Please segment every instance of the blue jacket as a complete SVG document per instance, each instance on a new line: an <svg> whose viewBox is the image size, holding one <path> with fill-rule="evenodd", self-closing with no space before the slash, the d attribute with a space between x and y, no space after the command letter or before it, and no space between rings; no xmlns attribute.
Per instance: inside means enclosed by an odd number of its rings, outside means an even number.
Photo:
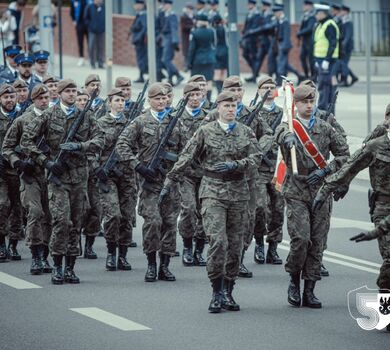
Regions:
<svg viewBox="0 0 390 350"><path fill-rule="evenodd" d="M292 48L292 45L290 35L291 35L290 30L290 24L287 18L283 18L283 19L278 21L278 24L276 36L278 43L278 49L282 51L284 51L288 50Z"/></svg>
<svg viewBox="0 0 390 350"><path fill-rule="evenodd" d="M243 35L244 35L252 30L257 28L260 26L261 22L261 16L260 12L256 9L254 10L249 12L246 17L243 30Z"/></svg>
<svg viewBox="0 0 390 350"><path fill-rule="evenodd" d="M5 84L3 83L13 84L17 77L16 78L13 72L12 74L12 72L8 66L6 66L6 68L1 71L0 76L0 85ZM17 75L18 77L18 73L16 70Z"/></svg>
<svg viewBox="0 0 390 350"><path fill-rule="evenodd" d="M188 54L188 61L189 67L191 67L198 65L216 64L215 51L215 40L216 38L214 29L203 27L195 28L191 33Z"/></svg>
<svg viewBox="0 0 390 350"><path fill-rule="evenodd" d="M84 14L84 20L89 32L95 33L96 34L100 34L105 32L105 10L104 3L101 7L100 5L99 7L94 4L89 4L86 8Z"/></svg>
<svg viewBox="0 0 390 350"><path fill-rule="evenodd" d="M72 21L77 23L81 23L83 22L85 7L86 9L86 0L72 0L71 3L70 11L70 15L72 19Z"/></svg>
<svg viewBox="0 0 390 350"><path fill-rule="evenodd" d="M172 12L165 14L165 16L162 30L164 45L171 44L178 44L179 42L178 29L178 19L177 15Z"/></svg>
<svg viewBox="0 0 390 350"><path fill-rule="evenodd" d="M350 17L344 17L343 20L341 35L342 35L342 50L346 52L348 52L352 51L354 46L353 37L353 24L350 19Z"/></svg>
<svg viewBox="0 0 390 350"><path fill-rule="evenodd" d="M132 43L135 45L144 45L147 34L147 20L146 11L141 11L136 14L136 15L135 19L131 28L132 38Z"/></svg>
<svg viewBox="0 0 390 350"><path fill-rule="evenodd" d="M312 43L313 35L313 30L315 26L316 22L316 20L315 16L313 12L305 12L302 18L300 27L297 33L298 38L302 38L305 44L306 43Z"/></svg>

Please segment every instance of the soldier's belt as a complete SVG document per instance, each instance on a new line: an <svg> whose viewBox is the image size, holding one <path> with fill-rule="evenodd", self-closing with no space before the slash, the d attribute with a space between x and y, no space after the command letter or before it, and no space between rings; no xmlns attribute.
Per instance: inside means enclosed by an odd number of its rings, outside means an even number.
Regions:
<svg viewBox="0 0 390 350"><path fill-rule="evenodd" d="M205 170L204 175L204 176L216 179L218 179L226 181L239 181L244 179L245 178L245 174L241 173L218 173L207 170Z"/></svg>

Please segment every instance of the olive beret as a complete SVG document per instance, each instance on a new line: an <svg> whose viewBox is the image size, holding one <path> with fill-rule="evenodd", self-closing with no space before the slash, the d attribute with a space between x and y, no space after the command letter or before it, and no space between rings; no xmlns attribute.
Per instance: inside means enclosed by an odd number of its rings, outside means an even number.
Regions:
<svg viewBox="0 0 390 350"><path fill-rule="evenodd" d="M46 85L42 84L39 84L33 87L31 95L32 101L41 95L49 92L49 90Z"/></svg>
<svg viewBox="0 0 390 350"><path fill-rule="evenodd" d="M90 95L86 89L78 89L77 92L77 96L82 96L86 95L86 96L90 97Z"/></svg>
<svg viewBox="0 0 390 350"><path fill-rule="evenodd" d="M194 82L206 82L206 80L205 76L200 74L196 74L196 75L191 76L189 80L188 81L189 83Z"/></svg>
<svg viewBox="0 0 390 350"><path fill-rule="evenodd" d="M100 82L101 80L99 76L100 75L95 74L92 74L88 75L85 81L85 84L83 85L87 86L92 82Z"/></svg>
<svg viewBox="0 0 390 350"><path fill-rule="evenodd" d="M167 90L167 94L171 93L173 90L173 88L171 84L167 82L163 82L161 83L166 90Z"/></svg>
<svg viewBox="0 0 390 350"><path fill-rule="evenodd" d="M57 88L57 92L60 93L67 88L77 88L77 85L75 81L71 79L64 79L59 82Z"/></svg>
<svg viewBox="0 0 390 350"><path fill-rule="evenodd" d="M4 84L0 86L0 96L4 95L6 93L16 93L16 92L15 88L11 85L7 84Z"/></svg>
<svg viewBox="0 0 390 350"><path fill-rule="evenodd" d="M59 79L56 77L52 75L48 74L44 76L42 82L44 84L52 83L57 82L59 82Z"/></svg>
<svg viewBox="0 0 390 350"><path fill-rule="evenodd" d="M168 91L166 87L161 83L154 83L152 84L151 84L148 90L148 97L151 98L161 95L167 95L168 93Z"/></svg>
<svg viewBox="0 0 390 350"><path fill-rule="evenodd" d="M236 87L240 87L243 85L241 80L239 76L233 76L235 75L228 77L224 80L223 85L223 89L227 88Z"/></svg>
<svg viewBox="0 0 390 350"><path fill-rule="evenodd" d="M118 77L115 81L115 86L116 88L123 87L127 87L131 86L131 79L126 77Z"/></svg>
<svg viewBox="0 0 390 350"><path fill-rule="evenodd" d="M298 85L303 86L305 86L303 85L311 87L315 89L317 88L316 85L313 80L308 79L303 81Z"/></svg>
<svg viewBox="0 0 390 350"><path fill-rule="evenodd" d="M24 80L20 79L16 79L12 85L15 89L20 88L28 88L28 86L26 82Z"/></svg>
<svg viewBox="0 0 390 350"><path fill-rule="evenodd" d="M276 82L275 81L272 77L268 76L263 76L263 77L259 79L258 84L258 88L261 88L262 85L267 84L272 84L276 86Z"/></svg>
<svg viewBox="0 0 390 350"><path fill-rule="evenodd" d="M122 90L118 88L114 88L110 90L107 94L108 98L109 97L117 96L124 97Z"/></svg>
<svg viewBox="0 0 390 350"><path fill-rule="evenodd" d="M237 98L235 94L231 92L227 91L219 94L216 100L217 103L219 104L219 103L227 101L228 102L236 102L237 100Z"/></svg>
<svg viewBox="0 0 390 350"><path fill-rule="evenodd" d="M195 91L201 91L199 84L195 83L189 83L185 84L185 85L183 89L183 94L185 94Z"/></svg>
<svg viewBox="0 0 390 350"><path fill-rule="evenodd" d="M297 87L294 93L294 101L297 102L302 101L306 99L314 99L316 95L315 91L316 90L311 87L307 85L301 85Z"/></svg>

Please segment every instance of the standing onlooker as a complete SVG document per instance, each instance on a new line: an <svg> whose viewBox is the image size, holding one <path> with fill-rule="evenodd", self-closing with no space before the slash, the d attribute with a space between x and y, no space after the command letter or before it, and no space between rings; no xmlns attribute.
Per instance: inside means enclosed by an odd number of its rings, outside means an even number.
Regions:
<svg viewBox="0 0 390 350"><path fill-rule="evenodd" d="M216 64L215 49L215 33L213 29L209 28L209 24L207 14L196 15L196 28L191 32L188 56L188 68L191 69L191 75L203 74L207 80L208 86L208 90L207 94L208 100L210 100L211 90L211 83L213 79L214 71L214 65Z"/></svg>
<svg viewBox="0 0 390 350"><path fill-rule="evenodd" d="M218 95L222 90L223 82L227 75L228 63L228 47L226 41L226 34L225 25L223 20L220 14L216 14L213 18L212 24L215 30L216 34L216 61L214 73L214 82L218 92Z"/></svg>
<svg viewBox="0 0 390 350"><path fill-rule="evenodd" d="M191 29L193 28L194 24L194 6L190 3L188 3L183 9L183 13L180 19L181 41L181 45L182 53L184 58L185 68L187 71L188 60L187 62L188 54L189 40Z"/></svg>
<svg viewBox="0 0 390 350"><path fill-rule="evenodd" d="M93 4L89 4L86 8L84 14L84 20L86 25L88 29L88 43L89 55L91 66L94 70L96 67L96 60L99 68L104 68L103 64L104 60L104 43L105 35L104 37L105 29L105 8L102 0L94 0Z"/></svg>
<svg viewBox="0 0 390 350"><path fill-rule="evenodd" d="M70 15L76 30L77 40L79 53L79 57L78 66L82 66L84 63L84 38L85 36L88 42L88 29L84 21L83 16L87 2L86 0L71 0Z"/></svg>
<svg viewBox="0 0 390 350"><path fill-rule="evenodd" d="M4 9L1 13L0 16L0 24L1 32L3 37L1 41L1 35L0 38L0 45L1 49L1 53L5 47L7 47L12 44L13 41L15 37L14 31L15 31L17 27L15 17L11 14L9 10ZM5 68L7 62L3 62ZM3 41L4 43L4 48L3 45Z"/></svg>
<svg viewBox="0 0 390 350"><path fill-rule="evenodd" d="M163 44L162 61L168 73L168 82L173 86L179 85L184 79L180 74L178 70L172 61L174 59L175 51L179 51L178 21L177 15L173 12L172 7L173 0L163 0L163 7L165 15L164 22L162 30L163 38ZM172 79L175 75L177 79L175 85Z"/></svg>
<svg viewBox="0 0 390 350"><path fill-rule="evenodd" d="M27 1L25 0L18 0L10 3L8 8L13 17L15 18L16 22L16 28L14 31L14 35L13 44L19 44L19 32L21 25L22 22L23 24L23 11Z"/></svg>
<svg viewBox="0 0 390 350"><path fill-rule="evenodd" d="M128 33L132 35L132 44L134 45L136 53L137 64L140 71L140 76L135 82L143 83L144 79L143 75L148 73L148 69L147 36L147 18L145 8L145 4L144 0L135 0L134 9L136 12L136 16L134 21L130 29L130 33Z"/></svg>

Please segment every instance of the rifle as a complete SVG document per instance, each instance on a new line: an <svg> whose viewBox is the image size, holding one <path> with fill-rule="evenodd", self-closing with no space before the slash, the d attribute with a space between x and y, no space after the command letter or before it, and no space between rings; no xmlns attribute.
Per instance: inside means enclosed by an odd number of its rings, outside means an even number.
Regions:
<svg viewBox="0 0 390 350"><path fill-rule="evenodd" d="M86 114L89 110L91 106L92 102L97 96L97 89L95 89L90 98L81 112L73 122L70 127L64 141L61 143L66 143L71 142L75 137L77 132L83 121ZM57 186L61 186L61 182L60 179L49 172L48 175L48 180L52 182ZM64 161L64 157L67 151L61 149L55 158L53 162L59 162Z"/></svg>
<svg viewBox="0 0 390 350"><path fill-rule="evenodd" d="M129 112L129 117L127 121L120 132L117 136L118 141L119 137L130 123L141 113L144 105L145 99L144 97L148 86L149 80L147 80L144 85L143 90L139 94L136 101L133 104ZM116 164L118 160L118 155L115 148L117 140L109 156L103 166L103 170L107 175L111 172L114 172L116 176L121 177L123 174L116 168ZM97 185L104 193L108 193L109 189L106 183L102 182L99 178Z"/></svg>
<svg viewBox="0 0 390 350"><path fill-rule="evenodd" d="M261 100L252 111L246 118L244 122L245 125L250 126L255 118L263 107L265 102L269 95L271 91L269 90L267 90Z"/></svg>
<svg viewBox="0 0 390 350"><path fill-rule="evenodd" d="M326 113L321 119L325 120L323 121L328 121L328 119L331 113L334 111L339 91L337 90L336 90L332 97L331 101L330 102L326 111Z"/></svg>
<svg viewBox="0 0 390 350"><path fill-rule="evenodd" d="M257 101L259 96L258 89L254 98L255 99L252 99L249 105L251 107L256 105L257 103Z"/></svg>
<svg viewBox="0 0 390 350"><path fill-rule="evenodd" d="M160 165L164 159L174 162L178 161L178 155L168 152L164 150L167 145L171 144L170 138L173 132L174 128L184 111L188 101L188 96L179 101L177 106L176 113L170 120L162 135L161 140L158 145L150 161L147 166L148 169L155 171L160 170L161 174L166 175L166 170ZM145 186L146 182L145 179L143 186Z"/></svg>

